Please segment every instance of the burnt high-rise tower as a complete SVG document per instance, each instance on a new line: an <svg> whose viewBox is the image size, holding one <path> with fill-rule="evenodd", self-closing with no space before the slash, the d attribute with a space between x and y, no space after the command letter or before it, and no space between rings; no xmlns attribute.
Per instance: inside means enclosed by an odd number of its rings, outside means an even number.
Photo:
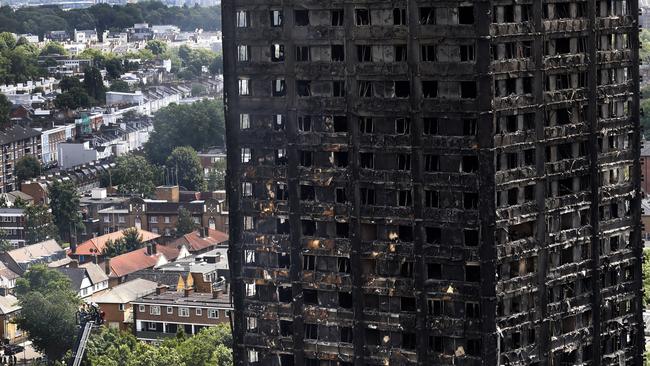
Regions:
<svg viewBox="0 0 650 366"><path fill-rule="evenodd" d="M638 82L638 6L636 0L351 1L222 0L231 232L230 262L233 275L235 356L237 365L361 366L371 365L641 365L643 344L641 305Z"/></svg>

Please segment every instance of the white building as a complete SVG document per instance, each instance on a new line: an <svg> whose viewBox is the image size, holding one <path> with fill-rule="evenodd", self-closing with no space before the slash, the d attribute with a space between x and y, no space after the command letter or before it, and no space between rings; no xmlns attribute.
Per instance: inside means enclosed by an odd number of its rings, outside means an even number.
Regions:
<svg viewBox="0 0 650 366"><path fill-rule="evenodd" d="M106 106L125 105L141 105L144 101L144 97L141 91L135 91L134 93L116 92L106 92Z"/></svg>
<svg viewBox="0 0 650 366"><path fill-rule="evenodd" d="M84 164L110 156L110 154L106 155L104 151L100 152L96 149L91 147L89 142L88 141L81 143L61 143L58 147L58 153L59 167L63 169L67 169Z"/></svg>

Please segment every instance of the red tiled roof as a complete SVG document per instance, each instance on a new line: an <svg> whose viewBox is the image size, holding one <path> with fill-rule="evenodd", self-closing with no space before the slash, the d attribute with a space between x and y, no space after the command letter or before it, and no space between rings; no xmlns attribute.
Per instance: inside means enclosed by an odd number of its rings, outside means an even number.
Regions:
<svg viewBox="0 0 650 366"><path fill-rule="evenodd" d="M200 251L211 246L215 246L228 241L229 235L218 230L208 229L208 236L202 237L199 230L186 234L170 243L169 246L176 248L182 245L186 246L190 252Z"/></svg>
<svg viewBox="0 0 650 366"><path fill-rule="evenodd" d="M152 255L147 254L147 249L146 247L120 255L110 259L110 278L121 277L140 270L154 267L157 263L160 256L164 256L167 260L172 261L178 257L180 250L173 247L168 247L156 244L156 254Z"/></svg>
<svg viewBox="0 0 650 366"><path fill-rule="evenodd" d="M118 231L111 233L90 239L77 246L76 250L74 254L77 255L99 255L103 252L106 247L106 245L109 240L113 241L121 239L123 236L123 231ZM156 239L160 237L160 235L144 230L138 229L139 234L142 236L142 241L147 242Z"/></svg>

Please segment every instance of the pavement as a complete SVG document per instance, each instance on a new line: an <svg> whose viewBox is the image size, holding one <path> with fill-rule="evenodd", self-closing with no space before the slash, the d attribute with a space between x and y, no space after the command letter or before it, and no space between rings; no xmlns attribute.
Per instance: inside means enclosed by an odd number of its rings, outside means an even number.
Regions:
<svg viewBox="0 0 650 366"><path fill-rule="evenodd" d="M17 366L23 366L30 365L36 360L43 356L34 349L30 340L25 342L21 343L18 343L26 349L24 351L16 355L17 361Z"/></svg>

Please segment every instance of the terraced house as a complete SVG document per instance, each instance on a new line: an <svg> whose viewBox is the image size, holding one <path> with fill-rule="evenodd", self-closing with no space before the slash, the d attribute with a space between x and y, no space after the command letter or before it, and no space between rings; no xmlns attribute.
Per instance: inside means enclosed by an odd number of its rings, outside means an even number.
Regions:
<svg viewBox="0 0 650 366"><path fill-rule="evenodd" d="M638 3L634 0L417 1L281 1L223 0L224 61L230 204L230 267L233 273L235 357L237 365L329 365L641 365L644 338L641 314L641 279L638 66Z"/></svg>

